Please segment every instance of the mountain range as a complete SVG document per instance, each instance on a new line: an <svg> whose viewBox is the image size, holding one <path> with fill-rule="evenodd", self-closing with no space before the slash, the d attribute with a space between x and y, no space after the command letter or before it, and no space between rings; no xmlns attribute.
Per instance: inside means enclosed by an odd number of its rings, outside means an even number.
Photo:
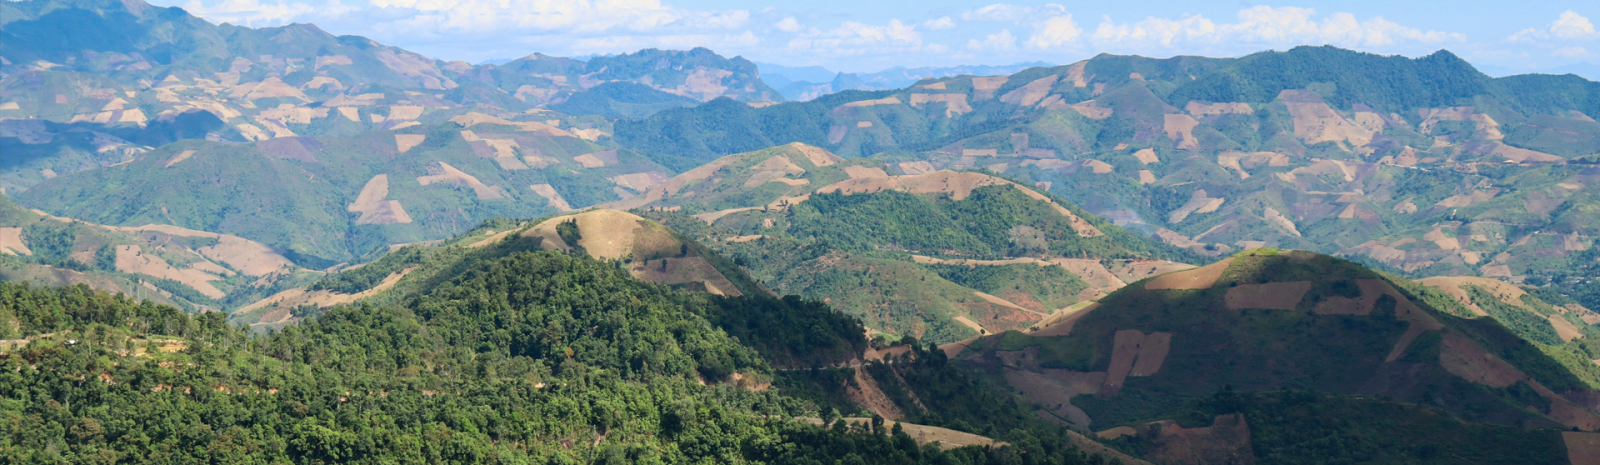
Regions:
<svg viewBox="0 0 1600 465"><path fill-rule="evenodd" d="M699 48L571 58L542 55L480 63L448 62L306 24L261 28L221 25L135 0L29 0L0 7L0 359L0 392L51 392L3 398L0 453L12 461L391 461L855 463L1304 463L1590 463L1600 449L1600 243L1600 84L1574 75L1487 76L1447 50L1414 59L1313 46L1227 58L1100 55L1077 63L906 69L857 74L757 63Z"/></svg>

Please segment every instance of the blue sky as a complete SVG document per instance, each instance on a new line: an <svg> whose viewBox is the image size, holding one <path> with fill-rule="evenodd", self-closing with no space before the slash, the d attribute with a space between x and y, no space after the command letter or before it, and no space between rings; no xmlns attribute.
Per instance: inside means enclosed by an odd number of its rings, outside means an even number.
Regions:
<svg viewBox="0 0 1600 465"><path fill-rule="evenodd" d="M476 62L494 58L515 58L535 52L561 56L630 52L643 48L685 49L701 45L725 55L792 66L819 65L846 72L875 71L894 66L998 65L1026 61L1069 63L1104 52L1162 57L1178 55L1238 56L1261 50L1327 44L1371 52L1419 56L1446 48L1481 66L1503 72L1542 70L1581 62L1600 63L1600 2L1550 1L1306 1L1258 4L1240 0L1051 2L984 3L935 0L888 2L821 0L736 1L721 0L153 0L156 5L180 6L208 20L260 27L296 22L316 24L331 33L360 35L442 59Z"/></svg>

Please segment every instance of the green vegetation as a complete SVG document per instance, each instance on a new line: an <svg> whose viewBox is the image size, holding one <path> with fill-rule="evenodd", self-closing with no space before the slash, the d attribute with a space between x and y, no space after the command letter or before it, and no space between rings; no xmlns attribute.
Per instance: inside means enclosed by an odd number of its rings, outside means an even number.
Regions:
<svg viewBox="0 0 1600 465"><path fill-rule="evenodd" d="M572 96L563 102L550 107L567 114L590 115L599 115L611 118L643 118L665 109L685 107L697 105L699 101L690 98L664 92L648 86L629 82L608 82Z"/></svg>
<svg viewBox="0 0 1600 465"><path fill-rule="evenodd" d="M191 315L170 307L118 298L80 286L52 290L0 282L0 337L40 337L24 349L12 350L0 375L0 414L10 419L0 429L0 452L11 463L106 461L422 461L446 463L646 462L801 463L891 459L896 463L1089 463L1061 437L997 431L1026 447L940 451L916 446L909 437L837 428L826 430L788 420L787 416L817 416L815 404L782 395L781 388L757 392L743 389L773 375L768 363L682 303L687 294L639 282L611 264L550 252L521 252L474 264L464 274L401 306L340 307L304 324L258 337L225 324L220 314ZM935 405L964 403L972 393L957 397L923 397Z"/></svg>
<svg viewBox="0 0 1600 465"><path fill-rule="evenodd" d="M1060 267L1026 263L997 266L929 265L928 269L956 284L993 295L1005 297L1022 304L1020 294L1025 294L1040 305L1040 310L1050 311L1076 303L1080 292L1088 287L1081 279Z"/></svg>

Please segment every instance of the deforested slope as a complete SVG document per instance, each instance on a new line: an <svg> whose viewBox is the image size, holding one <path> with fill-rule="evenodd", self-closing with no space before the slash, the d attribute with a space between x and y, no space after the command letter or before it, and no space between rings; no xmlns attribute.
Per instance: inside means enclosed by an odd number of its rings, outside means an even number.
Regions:
<svg viewBox="0 0 1600 465"><path fill-rule="evenodd" d="M1326 402L1292 393L1310 391L1421 404L1424 410L1402 415L1447 415L1472 424L1499 425L1504 441L1540 428L1600 430L1600 416L1593 402L1597 388L1594 364L1577 357L1577 344L1553 345L1524 339L1492 318L1480 317L1450 296L1405 279L1373 272L1352 262L1303 251L1255 249L1197 269L1171 273L1133 283L1087 307L1060 314L1027 331L1005 333L950 347L953 359L1005 381L1036 403L1040 416L1080 428L1099 430L1138 425L1199 411L1207 414L1181 421L1188 427L1210 425L1213 416L1245 412L1246 427L1278 432L1282 418L1256 418L1272 409L1252 410L1252 402L1277 403ZM1225 408L1197 408L1221 392L1246 396ZM1307 445L1280 437L1272 448L1256 445L1256 454Z"/></svg>

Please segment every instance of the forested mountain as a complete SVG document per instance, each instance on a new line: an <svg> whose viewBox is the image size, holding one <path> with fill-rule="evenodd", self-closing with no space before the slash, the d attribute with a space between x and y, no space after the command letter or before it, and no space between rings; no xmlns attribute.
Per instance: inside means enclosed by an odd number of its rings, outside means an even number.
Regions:
<svg viewBox="0 0 1600 465"><path fill-rule="evenodd" d="M788 103L751 62L700 48L566 59L537 53L498 64L447 62L309 25L257 28L220 25L136 0L29 0L0 6L0 401L2 462L919 463L1587 463L1600 454L1600 243L1600 84L1569 75L1489 78L1446 50L1415 59L1312 46L1225 59L1102 55L1070 65L944 72L932 78L839 75Z"/></svg>
<svg viewBox="0 0 1600 465"><path fill-rule="evenodd" d="M604 244L585 242L562 221L556 237L502 235L462 256L462 246L430 255L418 266L444 265L388 303L335 307L297 325L264 335L228 325L220 313L186 314L174 308L105 294L82 286L49 289L0 282L0 348L8 367L0 376L8 421L0 430L0 452L9 463L114 461L425 461L437 463L691 463L823 463L1102 463L1106 455L1133 459L1034 418L1008 397L995 395L945 362L942 352L913 343L899 346L890 359L866 348L859 323L818 303L763 294L725 297L655 285L634 278L615 261L598 261L588 254ZM916 423L845 422L839 413L875 412L855 406L865 386L881 397L875 378L897 396L919 399L897 408L892 401L872 404L892 419ZM801 367L862 357L872 360L865 367L787 372L773 367L779 362ZM539 250L545 240L562 241L569 252ZM350 286L350 271L318 286ZM835 424L815 427L805 417ZM1099 451L1089 456L1075 442Z"/></svg>

